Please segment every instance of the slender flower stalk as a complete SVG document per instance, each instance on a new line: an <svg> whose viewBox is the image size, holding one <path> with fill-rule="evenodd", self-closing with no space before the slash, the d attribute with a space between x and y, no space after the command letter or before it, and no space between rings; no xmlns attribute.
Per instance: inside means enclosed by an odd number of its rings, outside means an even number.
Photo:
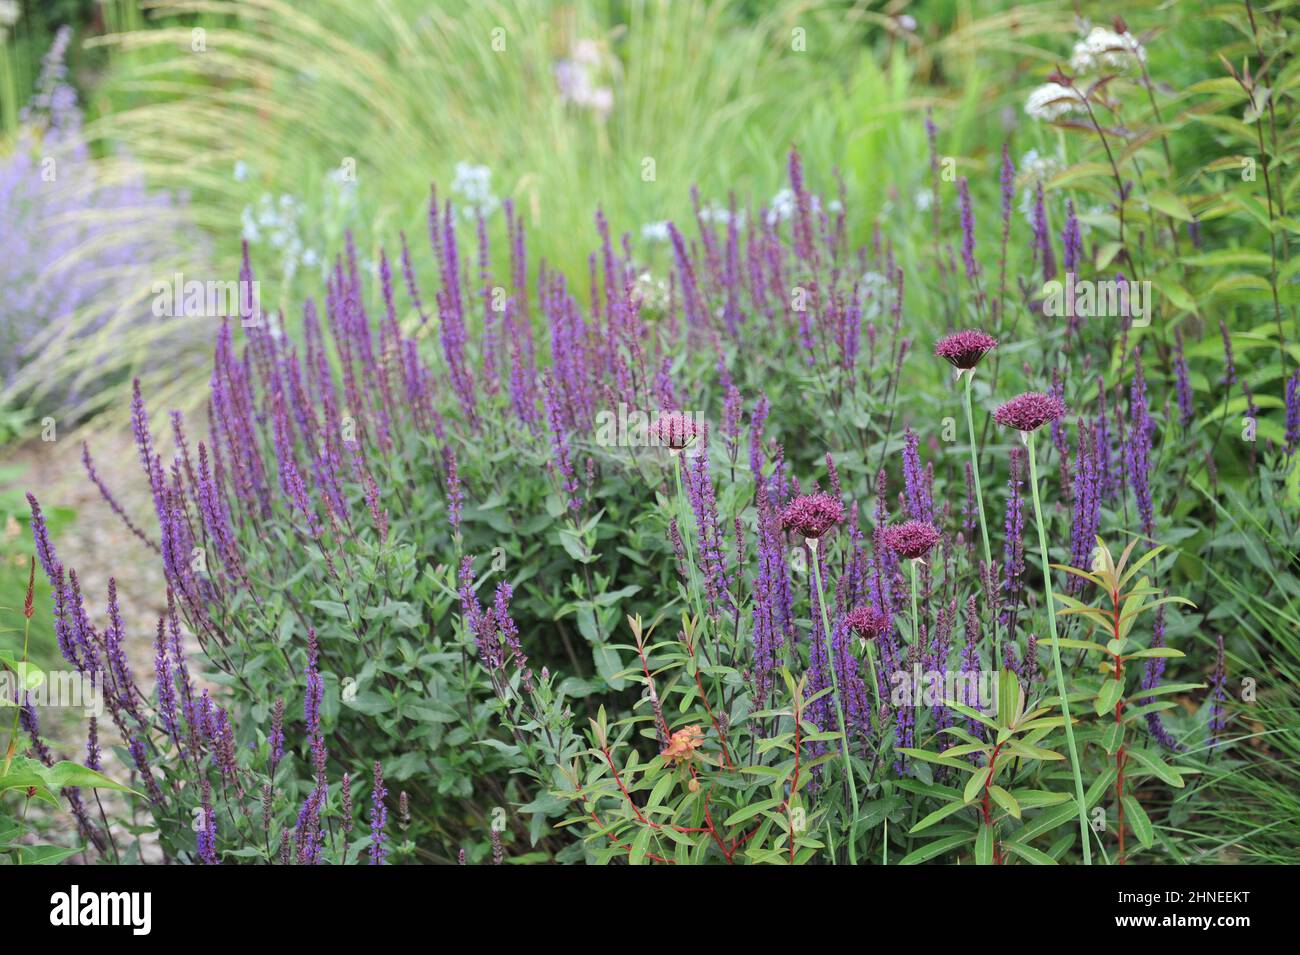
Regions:
<svg viewBox="0 0 1300 955"><path fill-rule="evenodd" d="M688 589L695 606L699 626L703 628L705 615L701 599L701 588L696 581L696 570L691 543L691 513L688 500L683 490L682 475L681 451L673 450L672 455L674 466L678 512L677 525L684 548L688 575Z"/></svg>
<svg viewBox="0 0 1300 955"><path fill-rule="evenodd" d="M964 406L968 429L972 475L985 561L986 566L992 567L991 548L984 508L978 449L973 422L972 392L975 367L987 352L996 347L996 339L981 332L968 331L949 336L941 340L936 347L936 354L946 359L958 369L958 376L965 376ZM1000 658L1000 637L995 616L992 622L995 650L995 660ZM993 596L989 595L989 605L993 604Z"/></svg>
<svg viewBox="0 0 1300 955"><path fill-rule="evenodd" d="M1022 432L1027 443L1030 472L1030 484L1039 540L1040 555L1048 613L1052 652L1057 688L1060 697L1066 738L1075 785L1081 837L1085 865L1091 865L1090 835L1086 817L1086 804L1077 750L1072 725L1059 645L1053 589L1051 581L1045 524L1043 519L1039 493L1035 450L1034 431Z"/></svg>
<svg viewBox="0 0 1300 955"><path fill-rule="evenodd" d="M806 542L810 550L816 583L826 651L832 687L832 697L834 701L840 734L843 738L843 748L842 752L845 774L851 799L853 816L851 821L848 846L850 864L856 865L856 835L859 801L849 751L849 741L834 661L835 656L821 575L817 538L808 538Z"/></svg>

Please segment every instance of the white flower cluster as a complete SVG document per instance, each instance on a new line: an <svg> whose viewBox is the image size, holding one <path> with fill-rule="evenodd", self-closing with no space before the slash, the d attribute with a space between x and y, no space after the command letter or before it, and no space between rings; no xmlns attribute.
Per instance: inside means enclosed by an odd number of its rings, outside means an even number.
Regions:
<svg viewBox="0 0 1300 955"><path fill-rule="evenodd" d="M649 242L660 242L662 243L670 241L669 221L665 220L648 223L643 225L641 231L642 239Z"/></svg>
<svg viewBox="0 0 1300 955"><path fill-rule="evenodd" d="M1094 27L1084 39L1076 43L1070 63L1072 70L1077 73L1097 73L1109 71L1123 71L1146 61L1146 50L1132 33L1119 33L1103 27Z"/></svg>
<svg viewBox="0 0 1300 955"><path fill-rule="evenodd" d="M609 86L598 85L597 77L609 71L610 62L597 44L590 40L583 40L574 45L570 58L558 62L555 67L556 80L562 100L592 111L603 121L612 110L614 102L613 91Z"/></svg>
<svg viewBox="0 0 1300 955"><path fill-rule="evenodd" d="M638 300L642 309L657 312L661 312L666 309L669 303L669 288L667 283L664 279L653 276L649 271L639 273L636 279L632 292L633 297Z"/></svg>
<svg viewBox="0 0 1300 955"><path fill-rule="evenodd" d="M1050 122L1072 113L1083 113L1084 96L1079 90L1056 83L1047 83L1033 90L1026 101L1025 110L1026 114L1033 118Z"/></svg>
<svg viewBox="0 0 1300 955"><path fill-rule="evenodd" d="M463 162L458 162L455 168L455 175L451 184L451 191L458 199L462 217L473 221L480 213L486 218L496 211L500 204L499 199L493 194L491 186L491 172L490 167Z"/></svg>
<svg viewBox="0 0 1300 955"><path fill-rule="evenodd" d="M730 209L718 203L714 202L700 206L699 219L706 223L715 223L726 228L731 222L731 214ZM743 229L746 221L745 210L738 210L735 214L735 222L737 229Z"/></svg>
<svg viewBox="0 0 1300 955"><path fill-rule="evenodd" d="M797 204L797 199L793 191L787 187L780 190L773 198L768 206L765 221L770 225L789 220L794 214ZM815 194L809 196L810 212L814 215L820 213L822 205L819 197ZM843 205L836 199L830 201L827 205L828 212L833 215L841 211Z"/></svg>
<svg viewBox="0 0 1300 955"><path fill-rule="evenodd" d="M314 268L321 262L318 252L304 243L300 226L302 208L296 197L285 193L275 196L263 192L255 206L244 206L241 215L242 238L251 245L266 244L280 253L284 277L291 280L300 267Z"/></svg>

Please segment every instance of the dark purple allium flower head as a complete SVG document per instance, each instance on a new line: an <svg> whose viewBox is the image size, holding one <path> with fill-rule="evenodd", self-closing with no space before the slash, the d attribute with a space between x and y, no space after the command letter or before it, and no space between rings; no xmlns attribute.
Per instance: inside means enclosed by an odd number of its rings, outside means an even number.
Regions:
<svg viewBox="0 0 1300 955"><path fill-rule="evenodd" d="M650 426L649 435L658 445L677 451L685 449L699 434L699 428L691 416L674 411L659 416Z"/></svg>
<svg viewBox="0 0 1300 955"><path fill-rule="evenodd" d="M889 630L889 618L875 608L868 606L858 606L851 610L844 618L846 625L865 640L871 640L879 637Z"/></svg>
<svg viewBox="0 0 1300 955"><path fill-rule="evenodd" d="M785 529L794 531L806 539L818 539L844 519L844 507L840 500L830 494L819 493L797 497L781 512L781 523Z"/></svg>
<svg viewBox="0 0 1300 955"><path fill-rule="evenodd" d="M997 340L984 332L976 330L966 330L949 335L936 342L935 355L944 359L960 370L973 369L987 353L997 346Z"/></svg>
<svg viewBox="0 0 1300 955"><path fill-rule="evenodd" d="M1068 411L1063 402L1056 398L1042 393L1026 393L1010 400L995 410L994 417L999 424L1024 432L1031 432L1046 424L1064 417Z"/></svg>
<svg viewBox="0 0 1300 955"><path fill-rule="evenodd" d="M910 521L905 523L888 527L884 532L886 545L901 557L912 559L922 558L939 542L941 535L933 525L923 521Z"/></svg>

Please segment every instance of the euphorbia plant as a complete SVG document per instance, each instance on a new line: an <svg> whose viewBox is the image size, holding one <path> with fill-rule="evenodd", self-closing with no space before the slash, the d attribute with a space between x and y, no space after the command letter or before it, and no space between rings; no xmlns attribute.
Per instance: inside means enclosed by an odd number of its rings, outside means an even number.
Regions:
<svg viewBox="0 0 1300 955"><path fill-rule="evenodd" d="M906 754L925 761L970 774L960 794L950 787L931 786L931 793L949 801L912 827L911 835L928 829L968 807L975 807L978 827L973 836L959 831L942 837L918 848L903 859L903 864L919 862L974 841L975 861L979 864L1003 864L1009 851L1034 864L1055 864L1057 859L1019 839L999 839L999 822L1010 817L1020 821L1023 808L1038 808L1068 801L1069 795L1030 788L1007 789L999 780L1012 784L1029 775L1029 763L1064 759L1060 754L1038 745L1055 729L1063 725L1064 717L1048 716L1050 707L1028 707L1024 690L1015 673L1004 669L998 674L996 710L992 715L951 700L945 704L986 729L989 740L981 740L968 730L958 726L946 727L939 731L962 742L938 753L917 749L904 749ZM967 761L972 754L982 757L974 762Z"/></svg>
<svg viewBox="0 0 1300 955"><path fill-rule="evenodd" d="M1121 865L1127 860L1126 821L1130 824L1144 848L1153 842L1153 828L1139 801L1124 788L1133 775L1128 768L1130 758L1139 764L1135 774L1152 775L1177 788L1184 786L1182 776L1153 751L1125 743L1126 727L1155 711L1174 707L1173 702L1148 700L1153 695L1194 688L1198 685L1171 685L1127 692L1128 662L1156 657L1182 657L1182 652L1167 647L1155 646L1130 650L1130 635L1140 614L1166 604L1182 604L1194 608L1193 602L1179 596L1161 596L1145 574L1130 585L1141 570L1165 550L1164 545L1154 547L1128 566L1138 539L1131 540L1116 563L1108 546L1099 537L1091 572L1064 565L1053 566L1091 582L1105 592L1103 607L1092 607L1070 597L1056 593L1056 599L1065 606L1060 615L1079 615L1092 627L1092 633L1106 639L1104 644L1089 640L1060 640L1061 645L1104 655L1098 667L1105 676L1094 698L1096 715L1113 714L1113 723L1100 733L1100 742L1114 761L1118 848L1117 860Z"/></svg>

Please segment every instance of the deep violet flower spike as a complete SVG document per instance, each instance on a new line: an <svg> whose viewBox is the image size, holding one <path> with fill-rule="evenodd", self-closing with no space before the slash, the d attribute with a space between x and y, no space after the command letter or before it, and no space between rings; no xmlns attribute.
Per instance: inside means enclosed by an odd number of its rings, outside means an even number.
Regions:
<svg viewBox="0 0 1300 955"><path fill-rule="evenodd" d="M979 273L979 265L975 257L975 222L967 179L964 175L958 181L958 189L960 209L960 221L962 233L962 256L967 280L975 284Z"/></svg>
<svg viewBox="0 0 1300 955"><path fill-rule="evenodd" d="M270 766L270 776L274 776L276 768L283 757L285 739L283 729L283 725L285 710L285 702L283 698L278 698L273 706L271 731L268 739Z"/></svg>
<svg viewBox="0 0 1300 955"><path fill-rule="evenodd" d="M371 865L382 865L386 863L387 853L385 845L387 838L385 831L387 820L387 810L385 799L388 793L383 780L381 762L375 761L373 769L373 783L370 816L371 840L368 852Z"/></svg>
<svg viewBox="0 0 1300 955"><path fill-rule="evenodd" d="M884 531L884 539L887 546L900 557L910 559L921 559L941 540L941 534L933 525L922 521L909 521L902 524L890 526Z"/></svg>
<svg viewBox="0 0 1300 955"><path fill-rule="evenodd" d="M960 370L969 370L977 366L985 355L998 346L997 339L979 330L967 330L948 335L938 341L935 347L935 355L944 359Z"/></svg>
<svg viewBox="0 0 1300 955"><path fill-rule="evenodd" d="M1297 370L1287 382L1285 394L1286 420L1286 452L1288 456L1292 455L1300 445L1300 370Z"/></svg>
<svg viewBox="0 0 1300 955"><path fill-rule="evenodd" d="M97 772L101 770L101 751L98 738L98 722L96 717L92 716L89 720L86 748L86 767Z"/></svg>
<svg viewBox="0 0 1300 955"><path fill-rule="evenodd" d="M461 519L464 497L463 491L459 475L455 452L449 448L445 448L443 453L447 485L447 506L448 518L454 537L460 538L461 530Z"/></svg>
<svg viewBox="0 0 1300 955"><path fill-rule="evenodd" d="M1189 371L1184 348L1181 328L1175 328L1175 340L1174 361L1176 389L1180 423L1185 427L1195 418L1192 391L1189 379ZM1292 396L1295 379L1288 383L1288 396ZM1292 404L1288 399L1288 422L1290 422L1290 411ZM1300 414L1300 405L1296 411ZM1300 433L1300 425L1297 432Z"/></svg>
<svg viewBox="0 0 1300 955"><path fill-rule="evenodd" d="M46 520L38 501L32 493L28 492L26 496L31 512L30 525L34 540L37 557L52 586L54 585L62 570L50 540Z"/></svg>
<svg viewBox="0 0 1300 955"><path fill-rule="evenodd" d="M798 534L806 539L818 539L844 520L845 513L842 502L830 494L821 493L796 497L781 513L781 522L783 527Z"/></svg>
<svg viewBox="0 0 1300 955"><path fill-rule="evenodd" d="M1217 637L1217 650L1216 663L1210 683L1212 688L1210 716L1208 727L1209 731L1209 747L1219 746L1221 736L1226 724L1224 705L1226 701L1225 684L1226 680L1225 650L1223 637L1220 633Z"/></svg>
<svg viewBox="0 0 1300 955"><path fill-rule="evenodd" d="M1026 393L1010 400L995 410L994 417L999 424L1023 432L1031 432L1048 423L1058 420L1067 414L1067 410L1063 402L1059 399L1043 393Z"/></svg>

